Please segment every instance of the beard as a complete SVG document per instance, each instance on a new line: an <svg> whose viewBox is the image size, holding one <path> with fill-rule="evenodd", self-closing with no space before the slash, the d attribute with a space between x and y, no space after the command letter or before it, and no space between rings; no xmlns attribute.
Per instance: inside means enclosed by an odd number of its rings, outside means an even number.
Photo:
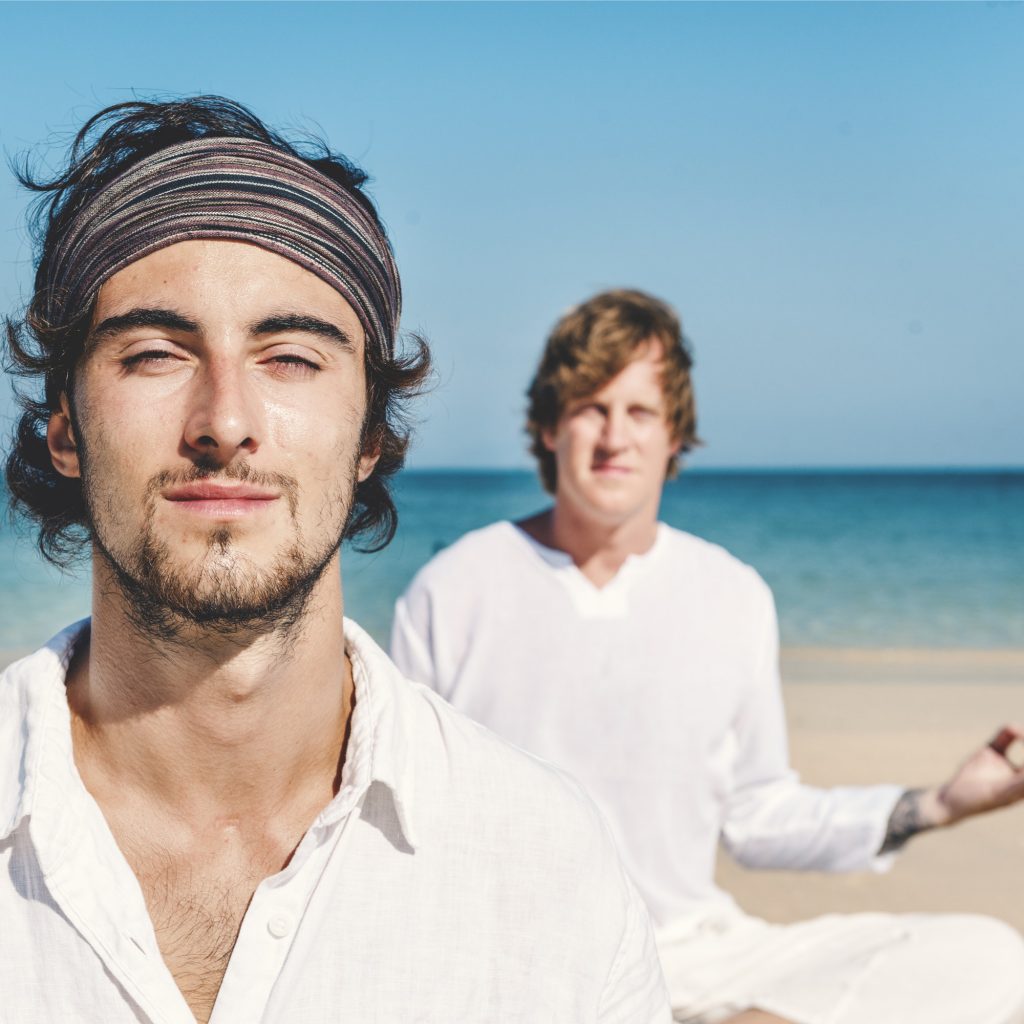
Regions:
<svg viewBox="0 0 1024 1024"><path fill-rule="evenodd" d="M355 465L325 502L319 520L324 529L310 544L301 540L297 517L298 483L284 474L256 472L246 461L224 468L200 461L186 471L157 473L147 484L143 500L143 529L133 535L125 527L114 495L95 485L83 462L82 472L83 490L94 545L125 601L130 620L142 633L170 642L205 632L238 637L270 632L288 635L302 619L312 593L339 550L354 499ZM294 540L281 548L269 565L260 565L238 547L232 526L222 524L210 529L205 540L205 550L185 563L157 533L153 525L159 494L166 487L212 478L245 482L279 490L288 506Z"/></svg>

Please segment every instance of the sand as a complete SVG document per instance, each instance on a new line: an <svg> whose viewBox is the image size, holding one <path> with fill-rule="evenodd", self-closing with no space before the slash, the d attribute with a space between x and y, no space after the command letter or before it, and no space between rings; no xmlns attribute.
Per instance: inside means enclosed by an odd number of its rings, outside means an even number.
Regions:
<svg viewBox="0 0 1024 1024"><path fill-rule="evenodd" d="M783 653L783 670L793 764L809 784L894 782L916 785L942 781L971 750L988 741L1003 721L1024 722L1024 651L859 651L794 649ZM789 921L828 912L866 910L979 912L999 917L1024 931L1024 905L1018 872L1024 873L1024 804L914 838L887 874L860 873L847 875L746 871L721 855L717 878L748 911L775 921Z"/></svg>

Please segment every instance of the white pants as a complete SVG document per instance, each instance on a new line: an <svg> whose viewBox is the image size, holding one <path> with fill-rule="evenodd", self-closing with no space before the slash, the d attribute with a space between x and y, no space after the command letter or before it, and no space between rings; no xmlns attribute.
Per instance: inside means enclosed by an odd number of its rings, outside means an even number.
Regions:
<svg viewBox="0 0 1024 1024"><path fill-rule="evenodd" d="M791 925L773 925L730 908L699 918L689 918L659 932L658 945L677 1021L714 1024L746 1009L758 1008L798 1024L1020 1024L1024 1021L1024 942L1015 930L996 920L974 915L884 914L830 915Z"/></svg>

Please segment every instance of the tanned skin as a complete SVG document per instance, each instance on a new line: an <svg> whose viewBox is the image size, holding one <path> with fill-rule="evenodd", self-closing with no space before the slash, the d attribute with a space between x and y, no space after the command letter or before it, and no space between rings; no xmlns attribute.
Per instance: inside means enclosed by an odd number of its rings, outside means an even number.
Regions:
<svg viewBox="0 0 1024 1024"><path fill-rule="evenodd" d="M292 262L242 242L197 241L168 246L115 274L99 291L91 338L74 387L50 422L49 447L57 471L83 480L94 531L92 629L69 666L68 689L75 763L142 889L163 958L197 1021L208 1022L247 908L259 882L285 868L309 826L340 788L353 696L352 669L345 652L338 548L356 481L370 475L376 459L360 449L366 390L360 321L341 295Z"/></svg>

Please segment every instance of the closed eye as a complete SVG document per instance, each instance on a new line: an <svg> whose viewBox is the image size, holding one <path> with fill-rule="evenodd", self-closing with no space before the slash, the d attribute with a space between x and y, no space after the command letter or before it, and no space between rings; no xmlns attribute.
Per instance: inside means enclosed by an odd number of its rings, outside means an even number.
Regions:
<svg viewBox="0 0 1024 1024"><path fill-rule="evenodd" d="M279 375L288 376L311 376L322 372L322 367L318 362L294 353L276 353L266 359L265 363L273 368Z"/></svg>
<svg viewBox="0 0 1024 1024"><path fill-rule="evenodd" d="M179 359L179 356L172 352L164 349L152 349L134 353L121 359L122 367L128 368L165 363Z"/></svg>

